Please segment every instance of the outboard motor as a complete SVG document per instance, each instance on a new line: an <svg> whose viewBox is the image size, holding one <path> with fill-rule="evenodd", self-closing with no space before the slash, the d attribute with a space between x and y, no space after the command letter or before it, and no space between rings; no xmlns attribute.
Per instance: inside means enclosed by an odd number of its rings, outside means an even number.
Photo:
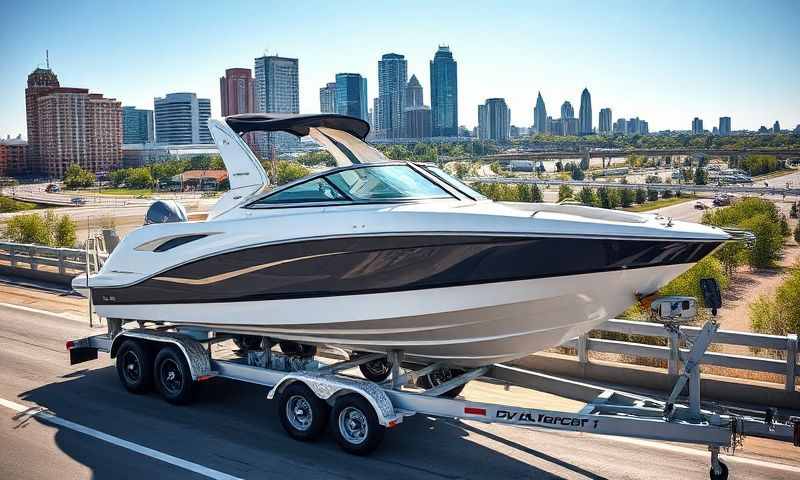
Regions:
<svg viewBox="0 0 800 480"><path fill-rule="evenodd" d="M168 223L183 222L188 221L188 217L184 208L181 204L173 200L158 200L151 204L145 216L145 224Z"/></svg>

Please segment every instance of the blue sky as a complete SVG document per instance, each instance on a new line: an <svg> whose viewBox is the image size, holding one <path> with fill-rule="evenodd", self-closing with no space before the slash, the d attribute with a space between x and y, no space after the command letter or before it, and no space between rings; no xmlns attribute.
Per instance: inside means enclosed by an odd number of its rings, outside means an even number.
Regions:
<svg viewBox="0 0 800 480"><path fill-rule="evenodd" d="M429 63L439 43L449 44L459 65L459 122L471 126L476 123L477 105L489 97L505 97L511 109L513 125L530 126L537 92L541 90L549 113L558 118L561 102L569 99L577 113L581 90L586 86L591 91L596 125L599 108L612 107L613 118L639 116L649 121L651 130L689 129L692 117L701 116L710 130L720 115L731 115L733 128L757 128L779 119L783 128L794 128L800 121L800 0L687 2L671 1L538 2L534 1L478 2L390 2L303 1L203 2L97 1L41 2L29 1L5 5L0 16L0 50L3 66L0 76L0 135L25 133L24 89L27 74L44 62L44 51L49 48L51 65L64 86L84 87L142 108L152 108L153 97L176 91L193 91L211 99L213 115L219 116L219 78L228 67L250 67L263 52L300 58L300 112L319 111L318 89L340 72L357 72L367 76L370 101L377 93L377 61L382 53L394 52L406 55L409 74L416 73L425 90L425 104L429 104Z"/></svg>

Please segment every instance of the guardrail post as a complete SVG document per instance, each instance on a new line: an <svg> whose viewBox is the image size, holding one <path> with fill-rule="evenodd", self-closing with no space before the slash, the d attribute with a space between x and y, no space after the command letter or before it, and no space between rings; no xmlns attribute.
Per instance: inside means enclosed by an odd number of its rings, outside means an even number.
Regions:
<svg viewBox="0 0 800 480"><path fill-rule="evenodd" d="M38 269L38 265L36 261L36 257L37 249L34 245L29 248L29 252L30 258L29 265L31 270L35 271Z"/></svg>
<svg viewBox="0 0 800 480"><path fill-rule="evenodd" d="M680 366L679 345L679 340L678 336L676 332L669 332L668 343L669 348L668 369L668 375L678 375Z"/></svg>
<svg viewBox="0 0 800 480"><path fill-rule="evenodd" d="M59 270L59 274L64 275L65 273L65 252L63 251L59 251L58 254Z"/></svg>
<svg viewBox="0 0 800 480"><path fill-rule="evenodd" d="M10 260L10 264L12 268L16 268L17 264L16 251L16 247L12 245L9 249Z"/></svg>
<svg viewBox="0 0 800 480"><path fill-rule="evenodd" d="M576 351L579 363L584 364L588 364L588 346L587 337L584 333L584 335L580 335L577 339L576 347Z"/></svg>
<svg viewBox="0 0 800 480"><path fill-rule="evenodd" d="M787 337L787 368L785 386L785 390L788 392L795 392L795 378L797 374L798 334L789 334Z"/></svg>

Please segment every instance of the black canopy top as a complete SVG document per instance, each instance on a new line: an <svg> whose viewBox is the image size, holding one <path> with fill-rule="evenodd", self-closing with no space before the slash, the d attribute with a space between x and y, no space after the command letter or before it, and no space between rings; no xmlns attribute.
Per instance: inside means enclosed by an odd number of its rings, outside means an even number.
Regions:
<svg viewBox="0 0 800 480"><path fill-rule="evenodd" d="M309 128L318 127L324 127L344 131L362 140L369 134L370 127L367 122L358 118L343 115L331 114L294 114L272 113L249 113L229 116L225 119L228 125L239 134L255 131L282 131L301 137L308 135Z"/></svg>

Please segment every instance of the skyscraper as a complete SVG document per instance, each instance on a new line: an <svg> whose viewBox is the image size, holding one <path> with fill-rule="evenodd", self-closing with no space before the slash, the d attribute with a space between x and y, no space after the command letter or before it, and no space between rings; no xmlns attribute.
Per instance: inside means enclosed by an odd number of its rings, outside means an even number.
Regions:
<svg viewBox="0 0 800 480"><path fill-rule="evenodd" d="M225 76L220 78L220 87L221 115L224 117L237 114L250 113L254 112L254 93L252 73L250 69L244 68L232 68L225 71Z"/></svg>
<svg viewBox="0 0 800 480"><path fill-rule="evenodd" d="M123 122L123 144L141 144L154 142L154 127L153 110L139 109L132 106L127 106L122 108Z"/></svg>
<svg viewBox="0 0 800 480"><path fill-rule="evenodd" d="M88 89L62 87L53 90L50 94L38 98L37 103L39 129L38 134L40 159L46 174L51 177L62 178L69 165L74 163L93 172L107 172L122 164L122 104L114 99L104 98L102 94L89 93Z"/></svg>
<svg viewBox="0 0 800 480"><path fill-rule="evenodd" d="M359 74L353 73L341 73L336 74L335 113L360 118L368 122L367 87L367 80Z"/></svg>
<svg viewBox="0 0 800 480"><path fill-rule="evenodd" d="M581 97L581 101L579 113L579 135L591 135L593 130L592 127L593 125L591 99L590 94L587 88L584 88Z"/></svg>
<svg viewBox="0 0 800 480"><path fill-rule="evenodd" d="M379 115L377 128L382 138L399 138L403 137L405 99L407 79L407 63L403 55L393 53L383 54L378 64Z"/></svg>
<svg viewBox="0 0 800 480"><path fill-rule="evenodd" d="M412 75L407 84L406 89L406 107L420 107L424 105L423 88L419 82L416 75Z"/></svg>
<svg viewBox="0 0 800 480"><path fill-rule="evenodd" d="M405 118L406 122L405 129L405 136L408 138L430 138L432 133L431 122L432 116L430 107L422 105L418 106L407 107L405 110Z"/></svg>
<svg viewBox="0 0 800 480"><path fill-rule="evenodd" d="M28 170L32 172L43 172L45 169L42 163L40 153L39 127L38 106L38 98L50 93L61 86L55 73L49 69L49 61L47 69L37 68L27 77L27 87L25 91L26 101L26 112L28 145L27 150L27 161Z"/></svg>
<svg viewBox="0 0 800 480"><path fill-rule="evenodd" d="M719 135L723 136L727 136L731 134L731 117L719 117Z"/></svg>
<svg viewBox="0 0 800 480"><path fill-rule="evenodd" d="M336 113L336 82L331 82L326 84L326 86L320 89L320 113Z"/></svg>
<svg viewBox="0 0 800 480"><path fill-rule="evenodd" d="M479 118L479 135L482 133L481 139L490 139L499 142L504 142L508 140L510 135L510 110L503 98L491 98L486 100L485 105L479 106L478 112Z"/></svg>
<svg viewBox="0 0 800 480"><path fill-rule="evenodd" d="M570 102L566 101L562 104L561 109L561 118L563 119L574 118L574 111L572 106Z"/></svg>
<svg viewBox="0 0 800 480"><path fill-rule="evenodd" d="M157 143L176 145L187 144L211 144L212 140L207 124L211 114L210 99L197 98L196 93L186 92L170 93L163 97L154 98L155 122L155 137Z"/></svg>
<svg viewBox="0 0 800 480"><path fill-rule="evenodd" d="M255 59L255 108L256 112L273 113L299 113L299 59L274 56L264 56ZM291 134L280 132L273 132L269 133L257 132L256 139L256 149L261 158L269 158L272 146L286 148L291 148L299 144L298 139Z"/></svg>
<svg viewBox="0 0 800 480"><path fill-rule="evenodd" d="M601 134L610 134L612 131L612 112L610 108L604 108L600 110L599 116L598 131Z"/></svg>
<svg viewBox="0 0 800 480"><path fill-rule="evenodd" d="M692 134L694 135L698 135L703 134L704 131L702 118L695 117L692 122Z"/></svg>
<svg viewBox="0 0 800 480"><path fill-rule="evenodd" d="M773 125L773 133L780 133L781 131L781 129L780 124L778 120L776 120Z"/></svg>
<svg viewBox="0 0 800 480"><path fill-rule="evenodd" d="M616 134L623 134L623 135L627 133L627 127L626 120L623 118L619 118L615 123L613 129L613 133Z"/></svg>
<svg viewBox="0 0 800 480"><path fill-rule="evenodd" d="M430 63L431 99L432 123L432 135L436 137L452 137L458 135L458 95L457 64L448 46L439 46L434 58Z"/></svg>
<svg viewBox="0 0 800 480"><path fill-rule="evenodd" d="M535 132L540 134L544 134L548 132L547 117L546 107L540 92L539 91L534 109L534 126Z"/></svg>

